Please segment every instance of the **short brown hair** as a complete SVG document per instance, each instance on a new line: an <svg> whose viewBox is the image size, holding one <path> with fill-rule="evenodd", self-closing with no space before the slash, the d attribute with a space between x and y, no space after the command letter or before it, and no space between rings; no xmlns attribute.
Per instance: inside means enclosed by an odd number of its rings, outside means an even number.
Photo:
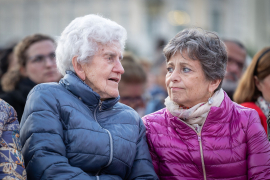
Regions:
<svg viewBox="0 0 270 180"><path fill-rule="evenodd" d="M46 35L38 34L34 34L26 37L15 46L14 52L14 56L15 60L21 66L19 67L24 67L26 65L27 59L28 58L26 53L29 47L33 44L37 42L43 41L45 40L49 40L55 43L54 39Z"/></svg>
<svg viewBox="0 0 270 180"><path fill-rule="evenodd" d="M122 74L120 83L122 82L126 83L130 83L137 84L135 83L141 84L146 83L147 78L146 75L145 71L144 71L142 66L138 63L135 57L130 53L126 53L128 52L124 53L123 59L121 62L123 67L125 71L123 75Z"/></svg>
<svg viewBox="0 0 270 180"><path fill-rule="evenodd" d="M259 96L263 95L262 94L258 89L255 83L254 77L257 76L257 78L261 81L270 74L270 47L266 47L260 51L254 56L252 61L243 75L235 92L233 98L235 102L240 104L246 102L255 102Z"/></svg>

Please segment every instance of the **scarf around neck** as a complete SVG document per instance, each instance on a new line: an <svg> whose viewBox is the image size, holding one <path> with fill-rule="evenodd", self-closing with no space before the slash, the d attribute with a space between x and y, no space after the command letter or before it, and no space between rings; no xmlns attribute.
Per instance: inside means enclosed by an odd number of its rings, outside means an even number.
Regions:
<svg viewBox="0 0 270 180"><path fill-rule="evenodd" d="M171 100L169 96L165 99L165 105L168 110L172 115L177 117L181 120L192 126L196 128L198 124L200 127L204 122L209 112L211 107L214 106L219 107L222 102L224 98L224 91L221 89L220 89L213 94L212 99L213 103L211 105L207 102L203 102L196 105L188 109L184 109L178 105L178 104Z"/></svg>
<svg viewBox="0 0 270 180"><path fill-rule="evenodd" d="M262 111L264 113L265 117L267 117L269 113L270 107L270 103L267 102L267 100L266 102L264 98L260 96L261 97L258 97L257 101L255 103Z"/></svg>

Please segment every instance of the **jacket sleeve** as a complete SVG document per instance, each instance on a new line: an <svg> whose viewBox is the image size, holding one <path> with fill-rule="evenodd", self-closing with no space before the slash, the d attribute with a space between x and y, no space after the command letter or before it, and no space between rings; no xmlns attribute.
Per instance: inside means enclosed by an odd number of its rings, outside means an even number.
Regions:
<svg viewBox="0 0 270 180"><path fill-rule="evenodd" d="M136 179L149 180L158 180L158 178L154 170L150 154L149 155L149 150L146 141L145 131L146 131L145 127L141 119L140 118L139 129L140 129L139 136L137 143L137 151L136 156L134 161L133 166L131 170L131 173L128 178L130 180Z"/></svg>
<svg viewBox="0 0 270 180"><path fill-rule="evenodd" d="M66 150L64 134L65 129L65 125L61 123L61 119L59 115L61 110L60 106L56 99L50 91L39 89L38 85L29 93L21 123L21 132L22 152L25 158L26 168L28 179L55 179L90 180L96 180L98 177L85 173L81 168L71 166L68 159L66 157ZM103 176L100 180L113 179L108 176Z"/></svg>
<svg viewBox="0 0 270 180"><path fill-rule="evenodd" d="M157 173L158 176L159 174L159 161L158 156L157 156L155 151L153 145L150 135L151 135L151 130L150 125L148 120L149 116L145 116L144 118L143 116L143 121L145 125L146 129L146 136L147 142L149 149L152 160L153 165L156 173Z"/></svg>
<svg viewBox="0 0 270 180"><path fill-rule="evenodd" d="M261 124L260 119L256 111L252 110L251 115L250 113L249 121L247 129L247 151L248 155L247 159L248 165L248 179L257 179L255 180L264 179L270 179L270 144L267 138L267 136L264 129Z"/></svg>
<svg viewBox="0 0 270 180"><path fill-rule="evenodd" d="M26 172L24 168L24 164L23 157L21 153L21 146L19 136L19 123L18 123L16 111L8 104L2 100L0 98L0 142L1 140L0 147L0 179L18 179L22 180L26 179Z"/></svg>

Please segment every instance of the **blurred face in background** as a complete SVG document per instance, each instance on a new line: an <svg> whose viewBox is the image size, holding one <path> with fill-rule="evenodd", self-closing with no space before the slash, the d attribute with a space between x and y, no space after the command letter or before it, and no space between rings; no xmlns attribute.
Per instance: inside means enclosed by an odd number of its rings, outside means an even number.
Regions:
<svg viewBox="0 0 270 180"><path fill-rule="evenodd" d="M120 102L129 106L135 110L139 113L140 109L145 107L145 105L142 97L144 93L145 89L145 84L143 83L131 83L121 82L121 80L119 84Z"/></svg>
<svg viewBox="0 0 270 180"><path fill-rule="evenodd" d="M238 82L242 74L243 68L245 63L246 55L246 51L233 42L225 42L226 48L227 46L228 57L228 61L226 71L225 80L228 80L234 82Z"/></svg>
<svg viewBox="0 0 270 180"><path fill-rule="evenodd" d="M261 80L257 80L259 79L255 77L255 83L258 89L262 94L263 98L269 103L270 103L270 73L269 75L264 78L264 79L260 81Z"/></svg>
<svg viewBox="0 0 270 180"><path fill-rule="evenodd" d="M52 41L48 40L44 40L35 43L30 46L27 50L26 54L28 59L27 60L25 67L21 67L21 73L37 84L41 83L50 82L56 82L60 80L61 76L57 69L55 56L55 52L56 46Z"/></svg>

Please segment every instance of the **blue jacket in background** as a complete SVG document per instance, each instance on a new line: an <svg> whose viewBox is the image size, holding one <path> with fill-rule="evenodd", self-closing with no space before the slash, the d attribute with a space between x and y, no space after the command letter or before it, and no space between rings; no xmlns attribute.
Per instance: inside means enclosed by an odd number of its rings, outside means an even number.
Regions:
<svg viewBox="0 0 270 180"><path fill-rule="evenodd" d="M158 179L154 171L151 159L145 137L145 128L140 118L136 112L128 106L118 103L119 97L101 102L100 96L84 83L71 71L67 71L67 73L60 83L48 83L38 85L29 93L21 123L21 132L22 152L24 156L28 179L66 179L91 180L98 179L102 180L139 179Z"/></svg>

